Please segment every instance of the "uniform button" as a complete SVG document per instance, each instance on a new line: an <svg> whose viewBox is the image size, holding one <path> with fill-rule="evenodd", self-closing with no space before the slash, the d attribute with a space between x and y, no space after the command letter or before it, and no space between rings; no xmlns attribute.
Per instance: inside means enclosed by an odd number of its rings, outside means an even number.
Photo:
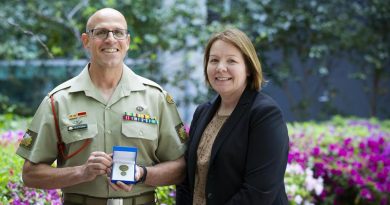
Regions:
<svg viewBox="0 0 390 205"><path fill-rule="evenodd" d="M106 110L110 110L112 108L110 107L106 107Z"/></svg>
<svg viewBox="0 0 390 205"><path fill-rule="evenodd" d="M142 136L143 136L143 131L139 131L139 135Z"/></svg>
<svg viewBox="0 0 390 205"><path fill-rule="evenodd" d="M213 194L212 193L208 193L207 196L208 199L213 199Z"/></svg>
<svg viewBox="0 0 390 205"><path fill-rule="evenodd" d="M107 133L110 134L111 134L111 130L107 130Z"/></svg>

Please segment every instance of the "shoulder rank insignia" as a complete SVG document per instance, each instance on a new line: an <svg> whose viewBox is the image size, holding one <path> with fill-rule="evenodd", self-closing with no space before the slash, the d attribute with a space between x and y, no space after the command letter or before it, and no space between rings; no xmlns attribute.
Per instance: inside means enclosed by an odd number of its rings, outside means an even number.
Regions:
<svg viewBox="0 0 390 205"><path fill-rule="evenodd" d="M166 96L166 101L170 104L174 104L175 103L172 96L171 95L167 93Z"/></svg>
<svg viewBox="0 0 390 205"><path fill-rule="evenodd" d="M183 124L184 123L181 123L177 125L176 124L175 128L179 138L182 143L183 143L187 141L188 135Z"/></svg>
<svg viewBox="0 0 390 205"><path fill-rule="evenodd" d="M32 131L28 129L23 137L23 138L20 143L20 146L25 148L29 150L31 149L36 139L37 135L37 133Z"/></svg>

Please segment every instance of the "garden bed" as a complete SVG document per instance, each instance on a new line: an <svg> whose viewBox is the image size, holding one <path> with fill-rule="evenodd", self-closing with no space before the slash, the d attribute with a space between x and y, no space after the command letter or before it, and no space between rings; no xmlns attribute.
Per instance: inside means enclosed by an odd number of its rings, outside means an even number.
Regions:
<svg viewBox="0 0 390 205"><path fill-rule="evenodd" d="M359 119L334 117L331 121L317 123L313 122L289 123L288 127L290 139L290 146L289 159L285 178L286 190L291 204L336 204L345 205L349 204L362 205L390 205L390 121L380 121L373 119ZM23 186L21 178L21 171L23 160L14 153L23 135L28 119L2 115L0 119L0 204L61 204L60 195L60 190L44 190L27 188ZM160 204L174 204L175 192L175 186L158 187L157 194Z"/></svg>

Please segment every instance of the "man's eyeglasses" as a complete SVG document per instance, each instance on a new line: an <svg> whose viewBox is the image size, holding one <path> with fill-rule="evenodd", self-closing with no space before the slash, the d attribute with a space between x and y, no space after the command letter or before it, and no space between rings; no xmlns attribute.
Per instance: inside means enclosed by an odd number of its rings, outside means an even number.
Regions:
<svg viewBox="0 0 390 205"><path fill-rule="evenodd" d="M109 33L112 32L113 35L115 39L120 40L122 40L126 38L128 34L128 31L124 29L106 30L108 29L101 28L99 29L92 29L87 31L88 35L89 34L94 38L102 39L102 40L107 38Z"/></svg>

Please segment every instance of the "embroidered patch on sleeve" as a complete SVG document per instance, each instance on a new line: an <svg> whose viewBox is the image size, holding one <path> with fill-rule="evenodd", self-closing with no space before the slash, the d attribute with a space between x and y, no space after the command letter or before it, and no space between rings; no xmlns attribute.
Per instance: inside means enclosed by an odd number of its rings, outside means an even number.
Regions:
<svg viewBox="0 0 390 205"><path fill-rule="evenodd" d="M181 123L177 125L176 124L175 128L179 138L182 143L186 142L186 141L188 137L187 133L183 124L184 123Z"/></svg>
<svg viewBox="0 0 390 205"><path fill-rule="evenodd" d="M33 146L36 140L37 134L37 133L30 130L27 130L23 137L23 138L20 143L20 146L26 149L31 150L31 149Z"/></svg>

